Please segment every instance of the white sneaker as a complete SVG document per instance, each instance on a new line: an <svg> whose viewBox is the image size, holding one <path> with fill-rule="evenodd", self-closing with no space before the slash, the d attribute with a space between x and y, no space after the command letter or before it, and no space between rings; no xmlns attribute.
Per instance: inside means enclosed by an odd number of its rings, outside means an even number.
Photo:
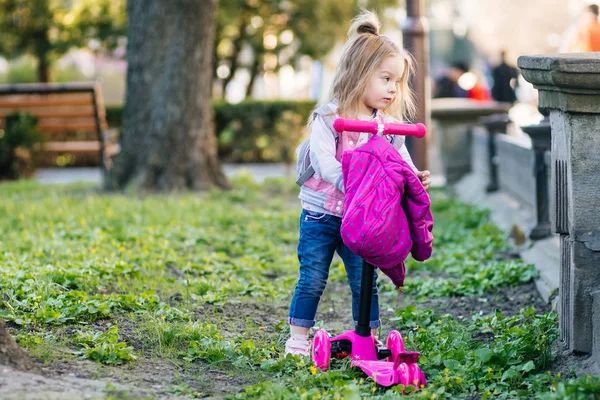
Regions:
<svg viewBox="0 0 600 400"><path fill-rule="evenodd" d="M304 356L310 356L310 344L309 340L308 335L299 334L295 334L289 338L286 342L284 355L288 355L288 354Z"/></svg>

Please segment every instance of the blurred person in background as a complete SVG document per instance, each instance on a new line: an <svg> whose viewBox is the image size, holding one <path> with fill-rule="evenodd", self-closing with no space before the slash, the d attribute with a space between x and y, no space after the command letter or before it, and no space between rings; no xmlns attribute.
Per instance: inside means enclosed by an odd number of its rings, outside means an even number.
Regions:
<svg viewBox="0 0 600 400"><path fill-rule="evenodd" d="M473 73L474 81L472 85L467 91L467 97L470 99L482 101L491 100L491 97L489 89L479 75Z"/></svg>
<svg viewBox="0 0 600 400"><path fill-rule="evenodd" d="M599 7L595 3L587 7L584 13L573 26L568 29L563 36L563 40L558 52L593 52L600 51L600 23L598 19L599 13Z"/></svg>
<svg viewBox="0 0 600 400"><path fill-rule="evenodd" d="M491 91L491 95L494 100L501 102L508 102L512 104L516 101L515 88L517 83L518 73L516 68L507 64L506 59L506 51L502 50L500 53L500 63L492 69L492 77L494 82Z"/></svg>
<svg viewBox="0 0 600 400"><path fill-rule="evenodd" d="M482 76L479 70L470 70L461 75L458 81L458 85L464 90L466 91L468 99L482 101L490 100L491 98L489 88Z"/></svg>
<svg viewBox="0 0 600 400"><path fill-rule="evenodd" d="M466 89L461 88L458 82L462 75L470 69L464 63L456 62L450 68L445 75L438 79L435 83L435 88L433 96L435 98L444 98L453 97L464 98L468 97L468 93Z"/></svg>

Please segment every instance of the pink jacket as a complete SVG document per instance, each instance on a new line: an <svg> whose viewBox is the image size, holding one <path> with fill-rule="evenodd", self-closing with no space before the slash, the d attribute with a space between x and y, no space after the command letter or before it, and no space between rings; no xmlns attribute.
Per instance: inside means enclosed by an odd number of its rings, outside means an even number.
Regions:
<svg viewBox="0 0 600 400"><path fill-rule="evenodd" d="M342 239L352 252L383 271L398 288L404 284L405 272L404 261L410 252L415 260L423 261L431 257L433 236L433 219L430 209L430 198L420 181L412 169L402 158L396 149L380 136L374 134L366 144L354 150L345 152L342 157L342 166L345 190L345 212L342 220L341 231Z"/></svg>

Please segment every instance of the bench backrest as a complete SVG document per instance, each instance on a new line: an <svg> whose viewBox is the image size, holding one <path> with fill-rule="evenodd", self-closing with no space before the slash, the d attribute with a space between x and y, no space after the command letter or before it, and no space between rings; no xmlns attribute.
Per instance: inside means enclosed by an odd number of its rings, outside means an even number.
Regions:
<svg viewBox="0 0 600 400"><path fill-rule="evenodd" d="M38 118L38 130L50 141L75 140L101 140L101 134L108 129L100 87L96 82L84 83L46 84L26 84L0 85L0 120L4 120L5 116L17 111L27 112Z"/></svg>

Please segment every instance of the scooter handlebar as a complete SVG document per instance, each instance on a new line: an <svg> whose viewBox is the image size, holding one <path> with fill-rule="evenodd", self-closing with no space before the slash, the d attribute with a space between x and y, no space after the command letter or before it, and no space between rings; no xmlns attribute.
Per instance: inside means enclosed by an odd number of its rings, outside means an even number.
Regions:
<svg viewBox="0 0 600 400"><path fill-rule="evenodd" d="M337 118L334 122L333 127L338 132L348 131L355 132L366 132L374 134L378 133L380 127L378 122L374 121L351 120L349 119ZM426 128L424 124L420 123L414 124L392 123L383 123L383 134L410 136L414 136L418 138L423 138L426 134Z"/></svg>

